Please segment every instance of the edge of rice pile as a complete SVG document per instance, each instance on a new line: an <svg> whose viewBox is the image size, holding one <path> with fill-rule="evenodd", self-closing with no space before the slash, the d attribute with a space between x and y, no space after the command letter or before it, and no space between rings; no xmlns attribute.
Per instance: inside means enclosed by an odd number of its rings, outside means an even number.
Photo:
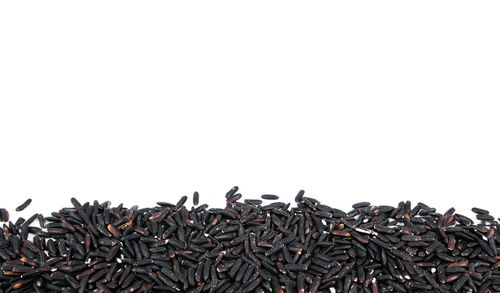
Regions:
<svg viewBox="0 0 500 293"><path fill-rule="evenodd" d="M210 208L205 204L199 205L199 194L195 192L192 207L186 207L187 196L183 196L176 204L158 202L156 206L148 208L113 206L108 201L101 203L97 201L82 204L73 198L71 207L64 208L45 217L37 213L30 218L4 223L0 233L0 292L279 292L319 293L332 292L360 293L400 292L500 292L500 237L498 221L485 209L471 208L477 215L477 223L451 208L443 214L422 203L413 205L408 201L402 201L396 206L374 206L367 202L357 202L349 212L331 207L305 195L302 189L296 196L294 205L277 201L279 197L272 194L261 195L261 199L241 199L242 195L236 186L226 193L226 206L222 208ZM1 208L0 221L9 221L9 215L7 210ZM21 210L30 204L28 200L17 209Z"/></svg>

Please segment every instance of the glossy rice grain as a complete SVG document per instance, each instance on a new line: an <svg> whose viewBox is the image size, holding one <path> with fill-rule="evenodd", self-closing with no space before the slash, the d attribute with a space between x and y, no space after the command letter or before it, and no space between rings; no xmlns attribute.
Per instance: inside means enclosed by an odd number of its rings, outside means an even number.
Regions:
<svg viewBox="0 0 500 293"><path fill-rule="evenodd" d="M21 211L25 209L25 208L29 206L32 201L32 199L27 199L26 201L17 207L16 208L15 210L17 211Z"/></svg>

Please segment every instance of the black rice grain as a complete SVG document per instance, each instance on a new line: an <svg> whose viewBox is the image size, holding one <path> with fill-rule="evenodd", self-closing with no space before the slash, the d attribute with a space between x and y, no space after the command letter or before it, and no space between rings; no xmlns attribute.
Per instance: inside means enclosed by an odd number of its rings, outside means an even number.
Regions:
<svg viewBox="0 0 500 293"><path fill-rule="evenodd" d="M5 208L1 208L0 211L0 221L3 222L8 222L9 220L9 213Z"/></svg>
<svg viewBox="0 0 500 293"><path fill-rule="evenodd" d="M270 200L275 200L279 199L279 196L272 194L265 194L261 195L262 200L263 199Z"/></svg>
<svg viewBox="0 0 500 293"><path fill-rule="evenodd" d="M15 210L17 211L21 211L25 209L25 208L29 206L29 205L32 201L32 199L27 199L26 201L17 207L16 208Z"/></svg>

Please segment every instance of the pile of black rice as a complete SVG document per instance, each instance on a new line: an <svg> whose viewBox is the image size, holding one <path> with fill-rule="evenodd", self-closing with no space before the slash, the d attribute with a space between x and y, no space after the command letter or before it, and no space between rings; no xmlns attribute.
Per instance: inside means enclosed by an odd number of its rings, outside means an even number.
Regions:
<svg viewBox="0 0 500 293"><path fill-rule="evenodd" d="M80 203L72 198L73 207L65 208L46 217L36 214L25 220L21 218L14 223L4 224L0 234L0 292L300 292L350 292L380 293L384 292L500 292L499 223L484 209L472 208L478 219L478 224L451 209L442 214L422 203L412 206L410 202L401 202L396 206L374 206L367 202L355 203L351 211L346 212L323 204L300 191L296 197L296 205L280 202L265 203L260 199L242 201L236 186L226 194L227 202L226 208L210 208L204 204L200 206L198 192L193 195L193 207L187 209L185 195L175 204L160 202L153 208L113 206L108 202ZM0 220L8 221L9 213L2 208ZM277 195L262 195L263 200L278 200ZM25 208L30 202L22 204L19 209Z"/></svg>

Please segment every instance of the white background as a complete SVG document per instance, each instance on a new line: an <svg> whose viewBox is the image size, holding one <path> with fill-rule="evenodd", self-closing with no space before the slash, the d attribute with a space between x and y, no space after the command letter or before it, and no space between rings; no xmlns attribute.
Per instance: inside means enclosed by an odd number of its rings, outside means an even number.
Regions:
<svg viewBox="0 0 500 293"><path fill-rule="evenodd" d="M485 207L500 216L500 2L494 1L104 1L2 1L0 7L0 206L9 208L14 218L40 211L47 213L69 205L72 195L83 201L96 199L145 206L158 201L176 201L181 196L199 190L202 202L222 206L225 192L236 184L247 198L273 192L286 201L292 200L299 189L333 206L348 210L351 204L364 199L376 204L396 204L401 200L423 201L443 211L452 205L467 215L471 206ZM34 201L25 214L13 213L13 208L30 196Z"/></svg>

